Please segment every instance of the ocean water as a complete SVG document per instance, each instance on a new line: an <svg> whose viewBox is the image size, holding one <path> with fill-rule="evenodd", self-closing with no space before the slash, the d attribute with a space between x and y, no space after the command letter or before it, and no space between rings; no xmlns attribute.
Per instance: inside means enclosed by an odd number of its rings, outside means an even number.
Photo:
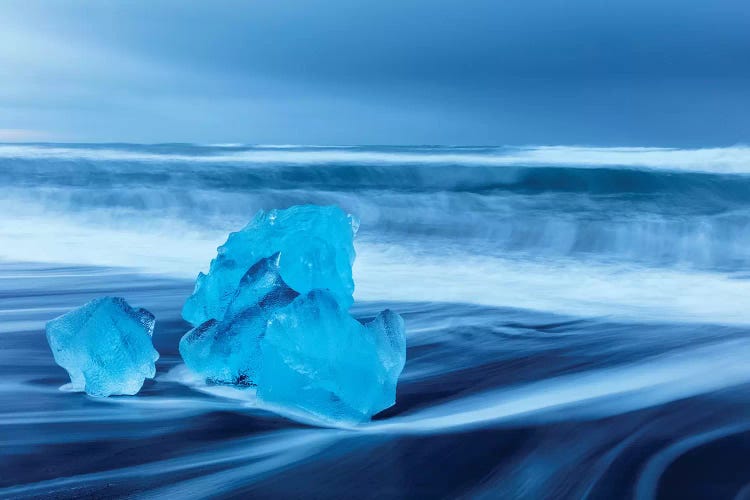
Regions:
<svg viewBox="0 0 750 500"><path fill-rule="evenodd" d="M0 497L100 498L274 497L283 498L750 498L750 195L750 147L695 149L550 147L515 148L246 146L242 145L6 144L0 148ZM336 204L360 217L354 314L364 319L389 306L406 319L408 351L395 405L362 427L330 426L259 406L239 391L196 384L181 364L176 342L189 327L178 315L196 274L205 268L228 232L242 227L259 208L281 208L300 203ZM147 381L139 396L95 399L58 390L68 377L54 362L44 337L44 322L92 298L117 294L157 315L154 343L161 354L155 381Z"/></svg>

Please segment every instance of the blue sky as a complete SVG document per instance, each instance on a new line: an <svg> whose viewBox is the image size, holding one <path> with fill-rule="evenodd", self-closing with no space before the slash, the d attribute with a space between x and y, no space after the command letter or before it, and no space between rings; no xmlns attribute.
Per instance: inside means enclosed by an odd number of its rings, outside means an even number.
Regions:
<svg viewBox="0 0 750 500"><path fill-rule="evenodd" d="M0 3L0 140L361 144L561 144L672 146L716 146L750 142L750 3L745 0L580 1L486 0L378 0L139 1L5 0Z"/></svg>

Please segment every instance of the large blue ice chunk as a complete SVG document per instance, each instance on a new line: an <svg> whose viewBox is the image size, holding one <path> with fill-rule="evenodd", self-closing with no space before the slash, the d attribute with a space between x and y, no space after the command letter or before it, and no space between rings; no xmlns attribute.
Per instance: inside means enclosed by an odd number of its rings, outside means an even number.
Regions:
<svg viewBox="0 0 750 500"><path fill-rule="evenodd" d="M302 205L279 210L260 211L244 229L230 234L226 242L218 248L218 254L211 262L208 274L199 273L194 291L184 305L182 315L191 325L198 326L210 319L219 321L224 319L227 306L234 296L241 280L251 266L260 260L280 252L279 268L281 277L293 289L303 294L315 289L328 289L342 307L347 308L351 305L354 286L351 269L355 256L353 239L358 227L358 220L335 206Z"/></svg>
<svg viewBox="0 0 750 500"><path fill-rule="evenodd" d="M153 378L155 374L155 363L160 356L151 343L155 320L154 316L145 309L133 309L123 298L103 296L46 323L46 336L56 362L68 372L71 380L70 389L78 391L84 391L90 395L100 397L112 395L134 395L140 390L146 378Z"/></svg>
<svg viewBox="0 0 750 500"><path fill-rule="evenodd" d="M259 399L275 405L299 408L328 420L357 422L367 420L373 415L395 403L396 384L405 362L404 322L399 315L388 310L382 312L372 321L364 325L353 318L339 306L332 294L324 290L314 290L298 297L288 306L278 309L271 316L264 334L260 339L260 363L254 378Z"/></svg>
<svg viewBox="0 0 750 500"><path fill-rule="evenodd" d="M406 350L403 318L387 309L365 324L348 315L353 289L351 268L354 258L352 240L357 227L357 220L335 207L298 206L279 211L262 212L241 232L232 234L211 264L209 275L199 275L194 292L183 308L183 316L195 325L180 341L180 352L188 368L210 383L254 387L259 400L272 406L303 411L329 421L361 422L395 403L396 385L405 363Z"/></svg>
<svg viewBox="0 0 750 500"><path fill-rule="evenodd" d="M180 352L187 366L209 382L256 387L258 399L276 406L301 409L326 420L356 422L363 421L395 403L396 384L405 362L404 322L398 314L386 309L364 325L352 317L338 305L333 295L326 290L315 290L300 296L279 280L271 258L262 260L247 273L228 310L237 312L221 321L209 320L187 333L180 341ZM255 303L245 303L246 308L242 309L237 299L254 295L242 289L255 287L260 290ZM269 291L261 285L276 282L277 288Z"/></svg>

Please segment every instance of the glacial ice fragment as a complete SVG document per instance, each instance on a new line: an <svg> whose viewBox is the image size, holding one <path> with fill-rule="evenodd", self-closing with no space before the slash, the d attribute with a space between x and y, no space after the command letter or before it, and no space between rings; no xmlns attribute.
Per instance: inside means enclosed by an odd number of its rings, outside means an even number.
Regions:
<svg viewBox="0 0 750 500"><path fill-rule="evenodd" d="M199 273L194 291L184 305L182 315L191 325L198 326L210 319L220 321L224 318L228 304L238 287L240 280L253 264L280 251L279 269L281 277L290 287L300 293L306 293L314 289L328 289L342 307L347 308L351 305L354 286L351 269L355 254L352 239L358 228L358 220L335 206L300 205L283 210L260 211L248 225L240 231L231 233L225 243L218 248L217 256L211 262L208 274Z"/></svg>
<svg viewBox="0 0 750 500"><path fill-rule="evenodd" d="M146 378L153 378L155 374L155 363L160 356L151 343L155 320L154 316L145 309L134 309L121 297L103 297L92 301L59 317L48 322L46 326L46 336L56 362L68 372L71 380L70 389L87 392L91 396L104 397L111 395L134 395L140 390Z"/></svg>
<svg viewBox="0 0 750 500"><path fill-rule="evenodd" d="M357 220L335 207L298 206L279 211L262 212L240 233L232 233L212 262L208 275L199 275L194 292L183 308L183 316L195 325L180 341L180 352L188 368L209 382L255 388L257 399L273 406L304 411L330 421L362 422L395 403L396 385L405 363L406 349L403 318L388 309L364 325L349 315L353 289L351 268L354 258L352 239L357 227Z"/></svg>

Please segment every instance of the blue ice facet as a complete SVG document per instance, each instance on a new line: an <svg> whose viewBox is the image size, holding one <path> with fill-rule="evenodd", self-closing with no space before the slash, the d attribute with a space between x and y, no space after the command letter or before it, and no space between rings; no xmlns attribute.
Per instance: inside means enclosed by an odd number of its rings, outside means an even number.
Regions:
<svg viewBox="0 0 750 500"><path fill-rule="evenodd" d="M71 380L70 388L77 391L84 391L90 395L100 397L119 394L134 395L140 390L146 378L153 378L155 374L155 363L160 356L151 343L155 320L154 316L145 309L134 309L124 299L116 297L104 297L90 301L85 305L48 322L46 326L46 336L57 364L67 370Z"/></svg>
<svg viewBox="0 0 750 500"><path fill-rule="evenodd" d="M258 398L275 405L299 408L323 418L338 421L366 421L373 415L395 403L396 383L405 363L405 343L402 317L390 311L382 311L372 322L362 325L338 305L333 295L324 290L315 290L298 297L290 305L276 310L270 319L264 335L260 339L260 362L255 376Z"/></svg>
<svg viewBox="0 0 750 500"><path fill-rule="evenodd" d="M290 303L298 294L284 283L279 274L279 253L259 261L249 269L240 281L239 286L227 306L227 311L223 320L210 319L187 333L181 340L179 346L180 353L188 368L206 378L209 382L222 384L253 385L256 368L259 363L259 338L265 331L271 312Z"/></svg>
<svg viewBox="0 0 750 500"><path fill-rule="evenodd" d="M250 267L260 260L280 252L279 268L281 277L290 287L300 293L306 293L314 289L327 289L335 296L338 303L347 308L351 305L354 286L351 269L355 256L353 241L359 222L336 206L325 206L303 205L281 210L260 211L250 223L240 231L231 233L225 243L218 248L218 254L211 262L208 274L199 273L194 291L184 305L182 315L191 325L198 326L210 319L223 320L229 302L234 296L240 281Z"/></svg>

